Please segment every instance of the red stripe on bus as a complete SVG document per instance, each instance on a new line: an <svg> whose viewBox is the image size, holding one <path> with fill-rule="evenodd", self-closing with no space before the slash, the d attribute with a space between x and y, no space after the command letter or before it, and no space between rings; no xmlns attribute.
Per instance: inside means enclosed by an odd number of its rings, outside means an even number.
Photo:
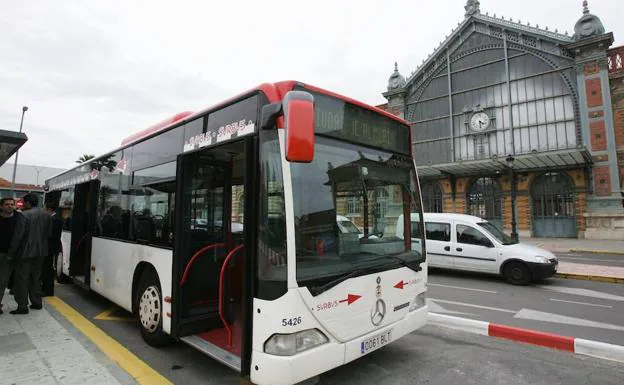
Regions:
<svg viewBox="0 0 624 385"><path fill-rule="evenodd" d="M212 110L215 110L247 94L257 91L263 92L271 104L280 101L282 97L275 84L267 83L263 83L258 86L236 95L209 107L196 112L187 111L179 113L170 118L164 120L136 133L129 136L123 139L121 145L124 146L154 134L165 130L181 120L186 119L191 120L196 117ZM281 82L285 84L277 83L281 86L286 86L291 83L294 84L294 82Z"/></svg>
<svg viewBox="0 0 624 385"><path fill-rule="evenodd" d="M148 136L153 133L163 130L177 122L193 114L193 111L184 111L151 126L127 137L122 140L121 145L123 146L144 137Z"/></svg>

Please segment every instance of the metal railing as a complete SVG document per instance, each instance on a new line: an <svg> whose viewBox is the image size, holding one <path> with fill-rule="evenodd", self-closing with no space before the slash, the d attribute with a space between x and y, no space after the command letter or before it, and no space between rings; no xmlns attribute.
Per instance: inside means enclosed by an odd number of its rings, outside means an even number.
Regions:
<svg viewBox="0 0 624 385"><path fill-rule="evenodd" d="M611 49L607 51L608 67L609 74L621 73L624 72L623 62L624 52L624 46L619 46L621 47L616 47Z"/></svg>

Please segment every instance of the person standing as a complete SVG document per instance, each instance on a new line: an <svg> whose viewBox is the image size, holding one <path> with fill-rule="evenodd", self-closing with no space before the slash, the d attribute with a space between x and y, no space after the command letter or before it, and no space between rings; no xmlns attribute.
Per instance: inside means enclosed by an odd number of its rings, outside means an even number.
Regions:
<svg viewBox="0 0 624 385"><path fill-rule="evenodd" d="M42 268L41 279L43 296L54 296L54 275L55 277L54 262L58 254L60 253L62 248L61 241L63 222L59 215L56 212L56 206L52 203L48 202L46 205L46 211L51 217L51 222L52 226L50 236L48 240L48 246L49 252L43 263Z"/></svg>
<svg viewBox="0 0 624 385"><path fill-rule="evenodd" d="M24 250L26 243L27 222L23 215L15 210L15 199L6 197L0 200L0 314L3 314L2 305L2 301L9 279L13 271L14 262L20 259L21 254Z"/></svg>
<svg viewBox="0 0 624 385"><path fill-rule="evenodd" d="M11 312L11 314L28 314L28 302L30 297L30 308L37 310L42 309L42 302L41 273L43 261L49 253L48 244L48 240L51 234L51 217L45 212L38 207L38 198L32 194L27 194L23 197L24 205L24 210L23 214L26 219L28 226L26 250L21 259L17 262L14 279L14 285L15 299L18 305L17 309Z"/></svg>

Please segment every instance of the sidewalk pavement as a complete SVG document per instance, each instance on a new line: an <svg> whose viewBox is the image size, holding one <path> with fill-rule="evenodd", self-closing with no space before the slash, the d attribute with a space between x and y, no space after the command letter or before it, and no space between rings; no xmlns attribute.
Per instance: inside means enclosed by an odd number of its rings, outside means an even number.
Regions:
<svg viewBox="0 0 624 385"><path fill-rule="evenodd" d="M553 252L567 253L569 252L597 254L601 254L622 255L624 258L624 240L620 241L606 240L591 240L581 239L559 238L520 238L521 242L541 247Z"/></svg>
<svg viewBox="0 0 624 385"><path fill-rule="evenodd" d="M624 267L586 264L563 262L560 260L556 276L563 278L579 279L612 283L619 283L624 284Z"/></svg>
<svg viewBox="0 0 624 385"><path fill-rule="evenodd" d="M41 385L56 384L123 385L138 384L135 380L111 361L91 342L49 305L44 303L43 310L32 310L26 315L12 315L8 312L18 307L7 290L3 302L4 314L0 315L0 385Z"/></svg>
<svg viewBox="0 0 624 385"><path fill-rule="evenodd" d="M523 243L530 244L546 249L554 253L603 254L621 256L624 261L624 241L594 240L555 238L525 238L519 240ZM592 264L590 263L573 263L561 261L559 262L557 277L616 283L624 283L624 267Z"/></svg>

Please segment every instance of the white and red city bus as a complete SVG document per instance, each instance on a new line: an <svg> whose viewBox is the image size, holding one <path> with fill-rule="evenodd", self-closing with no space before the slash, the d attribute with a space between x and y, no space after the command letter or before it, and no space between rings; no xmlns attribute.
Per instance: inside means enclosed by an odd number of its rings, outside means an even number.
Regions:
<svg viewBox="0 0 624 385"><path fill-rule="evenodd" d="M100 294L139 317L143 339L157 347L173 339L179 339L236 370L256 384L289 384L302 381L365 355L425 325L427 316L425 301L427 273L422 223L403 223L404 234L396 235L397 218L410 218L410 213L422 213L419 185L411 151L410 129L406 122L382 110L303 83L288 81L260 86L199 113L185 112L125 139L120 148L46 180L46 200L57 204L64 222L63 249L56 262L59 281L72 281Z"/></svg>

